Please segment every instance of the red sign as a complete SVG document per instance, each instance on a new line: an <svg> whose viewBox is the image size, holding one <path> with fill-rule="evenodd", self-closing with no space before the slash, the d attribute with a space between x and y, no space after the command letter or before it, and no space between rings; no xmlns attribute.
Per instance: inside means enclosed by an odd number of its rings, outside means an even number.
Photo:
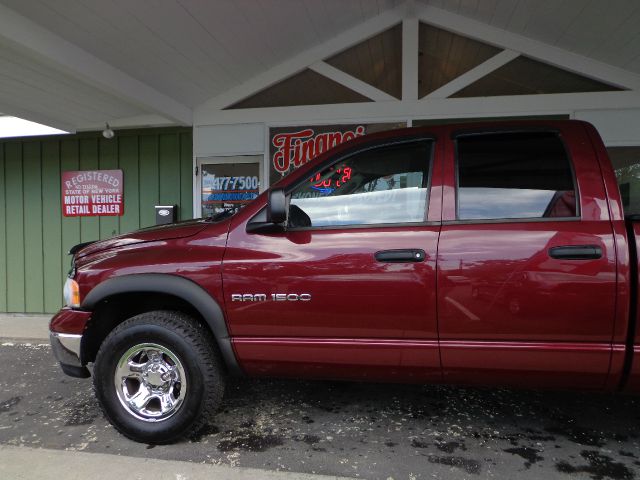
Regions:
<svg viewBox="0 0 640 480"><path fill-rule="evenodd" d="M280 127L272 128L270 133L271 181L275 182L281 177L289 173L325 151L344 142L366 133L366 127L362 125L336 125L334 126L316 126L303 128Z"/></svg>
<svg viewBox="0 0 640 480"><path fill-rule="evenodd" d="M273 136L272 143L276 150L273 156L273 167L281 174L288 172L291 167L297 168L311 159L327 150L344 142L365 134L365 126L359 125L352 130L340 131L330 131L318 133L312 128L308 128L293 132L278 133Z"/></svg>
<svg viewBox="0 0 640 480"><path fill-rule="evenodd" d="M269 156L270 160L270 184L274 183L283 177L322 153L342 143L369 133L405 127L406 123L366 124L332 125L322 125L298 127L271 127L269 132L270 142Z"/></svg>
<svg viewBox="0 0 640 480"><path fill-rule="evenodd" d="M122 170L91 170L87 171L68 171L62 173L62 205L63 215L68 217L85 216L122 216L124 212L123 187L123 175Z"/></svg>

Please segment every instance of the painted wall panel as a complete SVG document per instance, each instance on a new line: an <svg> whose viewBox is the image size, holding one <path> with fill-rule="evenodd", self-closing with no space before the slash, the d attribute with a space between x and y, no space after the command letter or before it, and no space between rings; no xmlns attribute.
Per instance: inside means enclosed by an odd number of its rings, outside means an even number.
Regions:
<svg viewBox="0 0 640 480"><path fill-rule="evenodd" d="M180 201L181 207L178 212L180 220L184 220L193 217L193 211L192 204L193 200L194 178L195 179L193 162L181 161L180 184L181 197ZM193 144L190 133L180 133L180 146L181 150L180 155L182 159L193 159Z"/></svg>
<svg viewBox="0 0 640 480"><path fill-rule="evenodd" d="M119 162L119 168L123 170L124 186L124 214L120 219L120 228L122 232L133 231L141 226L140 219L139 173L139 151L138 147L139 141L139 136L128 136L120 139L118 156Z"/></svg>
<svg viewBox="0 0 640 480"><path fill-rule="evenodd" d="M178 134L165 134L159 136L159 146L158 151L159 159L159 204L164 205L178 205L180 202L180 165L172 160L180 155L179 146L180 139Z"/></svg>
<svg viewBox="0 0 640 480"><path fill-rule="evenodd" d="M6 239L6 216L5 171L5 145L0 144L0 311L6 311L7 307L7 270Z"/></svg>
<svg viewBox="0 0 640 480"><path fill-rule="evenodd" d="M23 147L21 142L14 141L6 144L5 149L6 226L7 272L7 307L8 311L25 312L25 269L24 246L23 173L22 153Z"/></svg>
<svg viewBox="0 0 640 480"><path fill-rule="evenodd" d="M0 140L0 255L0 312L37 313L54 313L62 304L62 286L70 265L69 248L80 242L106 238L155 224L155 204L177 204L181 220L191 218L193 173L192 168L192 131L186 127L160 129L130 130L118 131L114 139L106 140L97 132L74 135ZM60 182L61 171L96 169L122 169L124 178L125 212L122 217L69 218L62 216Z"/></svg>
<svg viewBox="0 0 640 480"><path fill-rule="evenodd" d="M68 269L68 261L63 262L60 253L62 249L62 239L61 202L55 200L60 198L61 191L60 178L60 142L56 140L42 141L42 180L43 184L42 199L42 208L43 220L42 224L43 250L44 311L50 312L56 310L61 303L64 272Z"/></svg>
<svg viewBox="0 0 640 480"><path fill-rule="evenodd" d="M24 230L24 245L25 255L24 260L25 282L25 312L42 312L44 308L44 294L43 290L44 280L43 267L44 263L43 254L43 224L42 197L44 193L42 181L42 171L41 164L42 160L41 143L36 141L23 143L23 180L24 190L23 194Z"/></svg>
<svg viewBox="0 0 640 480"><path fill-rule="evenodd" d="M139 184L144 187L140 189L140 220L141 224L150 225L155 221L155 211L153 206L159 204L159 173L158 150L158 135L142 135L139 140Z"/></svg>
<svg viewBox="0 0 640 480"><path fill-rule="evenodd" d="M95 170L99 168L98 155L98 138L81 138L79 148L79 170ZM94 240L100 238L99 221L99 217L80 217L80 229L81 237L80 241L83 242Z"/></svg>
<svg viewBox="0 0 640 480"><path fill-rule="evenodd" d="M101 137L98 142L99 154L99 169L104 170L109 170L118 169L118 143ZM99 228L100 238L108 238L117 234L119 230L120 217L114 216L104 216L99 218Z"/></svg>

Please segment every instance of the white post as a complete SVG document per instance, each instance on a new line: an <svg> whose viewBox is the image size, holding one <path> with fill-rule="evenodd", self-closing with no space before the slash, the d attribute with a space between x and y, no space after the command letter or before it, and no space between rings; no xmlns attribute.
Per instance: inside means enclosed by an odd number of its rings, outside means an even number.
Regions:
<svg viewBox="0 0 640 480"><path fill-rule="evenodd" d="M418 99L418 48L419 22L417 18L413 17L404 19L402 25L402 100L409 101Z"/></svg>

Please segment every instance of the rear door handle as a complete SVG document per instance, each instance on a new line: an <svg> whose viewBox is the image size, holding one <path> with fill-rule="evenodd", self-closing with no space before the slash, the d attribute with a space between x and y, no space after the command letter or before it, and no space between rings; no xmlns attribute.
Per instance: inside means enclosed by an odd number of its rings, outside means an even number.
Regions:
<svg viewBox="0 0 640 480"><path fill-rule="evenodd" d="M570 245L564 246L553 247L549 249L549 256L554 259L579 260L598 259L602 257L602 250L599 246L589 245Z"/></svg>
<svg viewBox="0 0 640 480"><path fill-rule="evenodd" d="M376 252L374 256L378 262L396 263L415 262L423 262L426 257L425 251L421 249L396 249L394 250L385 250Z"/></svg>

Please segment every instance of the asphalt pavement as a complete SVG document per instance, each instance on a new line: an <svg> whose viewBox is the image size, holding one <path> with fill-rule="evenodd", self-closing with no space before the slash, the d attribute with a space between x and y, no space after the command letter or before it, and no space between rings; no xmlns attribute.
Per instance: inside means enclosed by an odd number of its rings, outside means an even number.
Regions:
<svg viewBox="0 0 640 480"><path fill-rule="evenodd" d="M639 398L596 394L459 388L439 386L236 379L230 383L223 406L214 425L201 436L168 446L141 445L123 438L103 419L93 395L90 381L65 377L59 369L47 344L4 341L0 345L0 445L95 453L145 458L260 469L265 472L293 472L377 479L464 478L582 478L622 480L636 478L640 472L639 426L640 406Z"/></svg>

